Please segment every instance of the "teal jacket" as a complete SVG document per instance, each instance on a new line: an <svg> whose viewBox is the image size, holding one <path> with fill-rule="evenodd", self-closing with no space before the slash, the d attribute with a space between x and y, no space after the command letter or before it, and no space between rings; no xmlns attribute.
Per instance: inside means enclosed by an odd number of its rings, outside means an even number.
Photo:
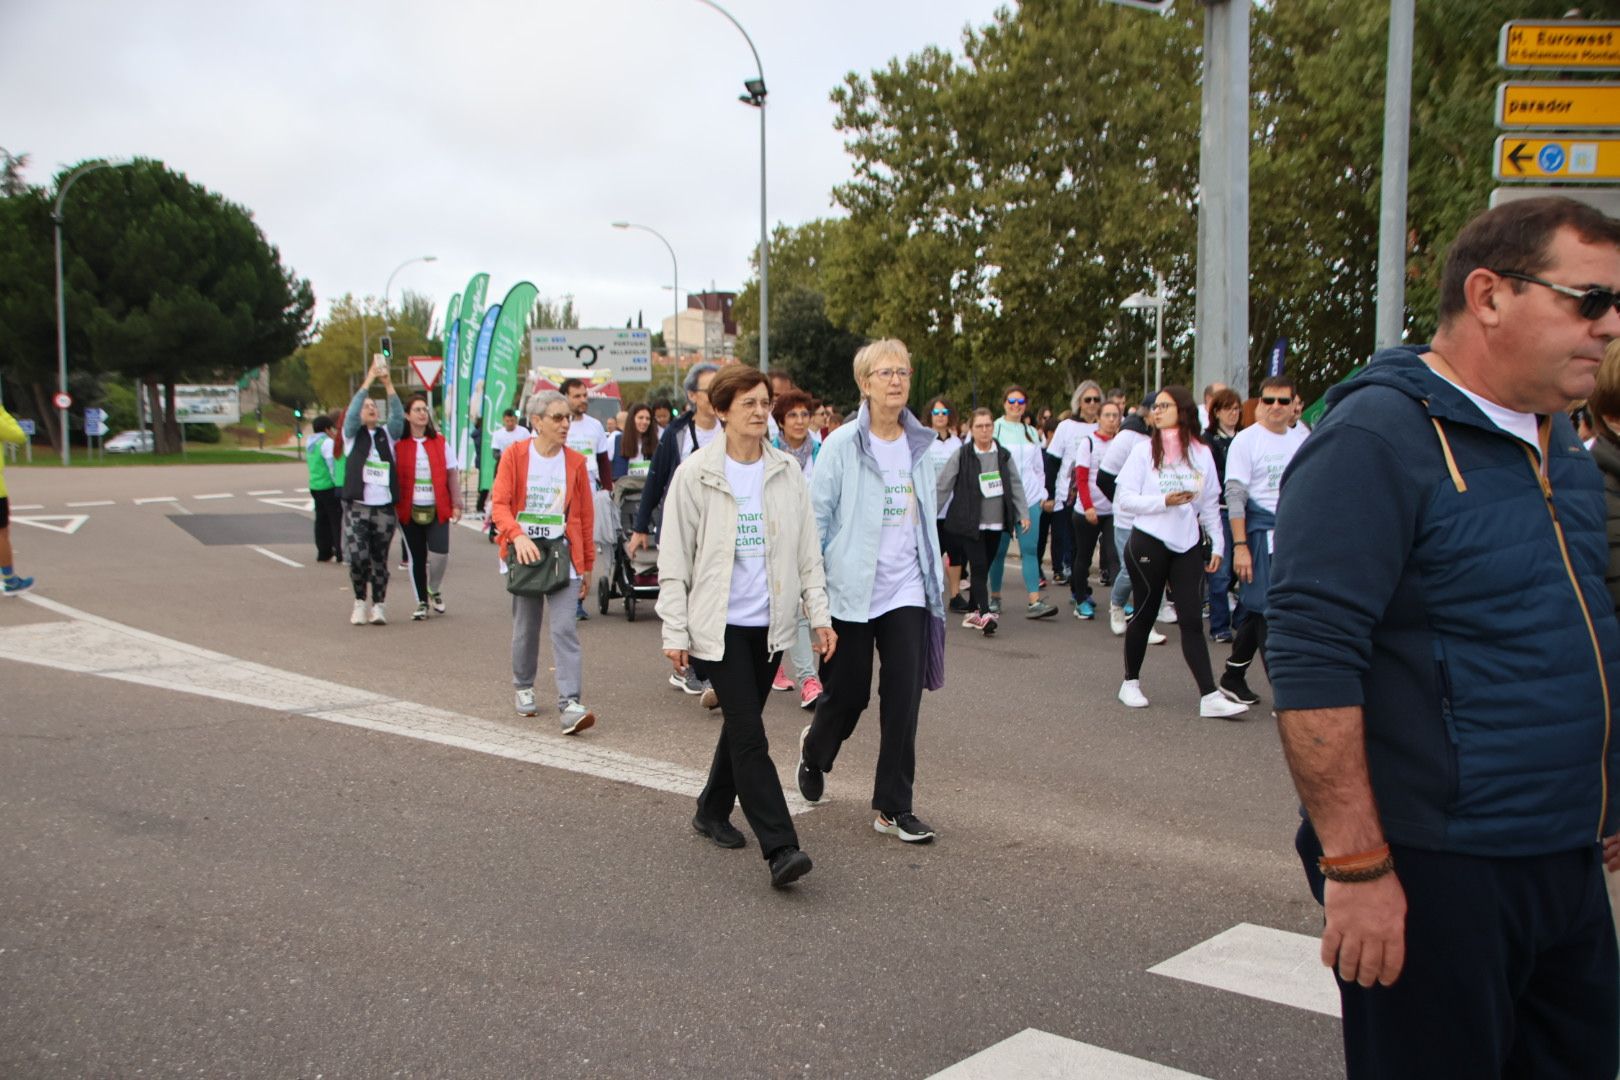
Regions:
<svg viewBox="0 0 1620 1080"><path fill-rule="evenodd" d="M864 401L855 420L830 433L820 447L811 481L811 496L826 569L826 585L832 618L847 622L868 622L884 505L884 484L871 447L870 414ZM899 418L912 456L912 482L917 505L918 547L927 608L933 616L944 618L942 563L936 526L936 463L929 452L936 436L905 409Z"/></svg>

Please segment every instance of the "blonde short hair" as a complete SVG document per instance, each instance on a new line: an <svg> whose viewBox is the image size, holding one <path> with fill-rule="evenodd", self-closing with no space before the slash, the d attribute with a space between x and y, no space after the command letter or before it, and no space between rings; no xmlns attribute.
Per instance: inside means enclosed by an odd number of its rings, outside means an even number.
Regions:
<svg viewBox="0 0 1620 1080"><path fill-rule="evenodd" d="M874 341L863 347L856 353L853 363L853 378L865 399L864 384L881 362L888 361L909 366L909 351L902 341L893 338Z"/></svg>
<svg viewBox="0 0 1620 1080"><path fill-rule="evenodd" d="M1593 430L1614 442L1620 443L1620 439L1607 422L1611 417L1620 421L1620 338L1608 343L1596 376L1596 385L1586 404L1592 419Z"/></svg>

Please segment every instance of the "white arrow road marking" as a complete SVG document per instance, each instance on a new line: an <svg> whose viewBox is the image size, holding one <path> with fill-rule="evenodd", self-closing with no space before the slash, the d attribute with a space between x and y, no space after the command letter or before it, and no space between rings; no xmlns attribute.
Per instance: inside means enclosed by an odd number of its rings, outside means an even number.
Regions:
<svg viewBox="0 0 1620 1080"><path fill-rule="evenodd" d="M486 719L382 695L243 660L144 631L29 593L21 598L71 620L0 628L0 658L243 704L291 716L333 722L616 781L694 799L707 781L704 771L601 747L598 738L564 738L548 706L536 720L516 721ZM812 809L788 783L789 812L800 815Z"/></svg>
<svg viewBox="0 0 1620 1080"><path fill-rule="evenodd" d="M1014 1076L1022 1080L1202 1080L1197 1075L1032 1028L1028 1028L972 1056L933 1075L929 1080L1004 1080Z"/></svg>
<svg viewBox="0 0 1620 1080"><path fill-rule="evenodd" d="M260 498L260 502L279 507L313 514L314 506L312 498Z"/></svg>
<svg viewBox="0 0 1620 1080"><path fill-rule="evenodd" d="M302 564L273 552L263 547L254 545L251 549L274 560L295 568L304 568L304 564Z"/></svg>
<svg viewBox="0 0 1620 1080"><path fill-rule="evenodd" d="M10 516L10 522L26 524L48 530L70 535L76 533L88 519L89 515L51 515L21 516L14 514ZM52 524L52 522L60 522L65 524Z"/></svg>
<svg viewBox="0 0 1620 1080"><path fill-rule="evenodd" d="M1241 923L1153 967L1150 972L1336 1017L1340 1015L1340 996L1331 971L1321 963L1319 938L1245 923Z"/></svg>

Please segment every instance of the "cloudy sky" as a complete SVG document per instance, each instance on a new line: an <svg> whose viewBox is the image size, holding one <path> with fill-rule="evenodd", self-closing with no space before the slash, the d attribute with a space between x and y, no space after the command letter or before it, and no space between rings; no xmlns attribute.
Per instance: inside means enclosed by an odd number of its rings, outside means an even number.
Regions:
<svg viewBox="0 0 1620 1080"><path fill-rule="evenodd" d="M405 259L431 253L438 261L404 268L393 285L428 293L440 309L475 271L490 272L490 302L526 278L548 296L574 295L585 325L621 325L640 310L652 328L671 307L669 255L654 236L611 229L612 220L631 220L660 230L677 252L683 291L741 286L759 230L758 113L735 100L755 68L746 41L722 15L694 0L392 0L144 0L0 0L0 147L31 155L30 181L45 184L60 165L92 157L151 156L250 209L289 267L312 280L321 309L344 292L381 296L389 272ZM828 93L851 69L864 73L934 43L959 53L962 28L990 20L998 0L730 0L724 4L754 38L768 83L769 214L772 222L796 223L831 213L830 190L850 173Z"/></svg>

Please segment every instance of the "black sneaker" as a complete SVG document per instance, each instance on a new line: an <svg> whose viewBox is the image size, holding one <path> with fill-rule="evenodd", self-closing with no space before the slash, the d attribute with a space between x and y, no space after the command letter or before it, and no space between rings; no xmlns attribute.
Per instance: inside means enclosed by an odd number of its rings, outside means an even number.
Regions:
<svg viewBox="0 0 1620 1080"><path fill-rule="evenodd" d="M879 812L874 822L874 830L880 833L896 836L903 841L909 843L930 843L935 837L935 831L910 812L899 813L891 817L885 813Z"/></svg>
<svg viewBox="0 0 1620 1080"><path fill-rule="evenodd" d="M707 837L721 848L736 849L746 847L745 836L728 821L716 821L697 814L692 818L692 826L695 831Z"/></svg>
<svg viewBox="0 0 1620 1080"><path fill-rule="evenodd" d="M824 772L809 765L804 760L804 744L810 731L810 725L806 725L801 734L800 741L801 751L797 771L797 783L800 794L808 803L819 803L824 794Z"/></svg>
<svg viewBox="0 0 1620 1080"><path fill-rule="evenodd" d="M771 885L776 888L784 888L803 876L813 868L812 860L806 853L795 847L785 847L777 851L769 861Z"/></svg>
<svg viewBox="0 0 1620 1080"><path fill-rule="evenodd" d="M962 613L966 613L973 610L969 602L962 595L958 594L950 599L948 607L951 612Z"/></svg>
<svg viewBox="0 0 1620 1080"><path fill-rule="evenodd" d="M1243 672L1229 666L1223 674L1218 684L1218 688L1222 695L1234 702L1245 705L1252 705L1258 703L1260 699L1247 684Z"/></svg>

